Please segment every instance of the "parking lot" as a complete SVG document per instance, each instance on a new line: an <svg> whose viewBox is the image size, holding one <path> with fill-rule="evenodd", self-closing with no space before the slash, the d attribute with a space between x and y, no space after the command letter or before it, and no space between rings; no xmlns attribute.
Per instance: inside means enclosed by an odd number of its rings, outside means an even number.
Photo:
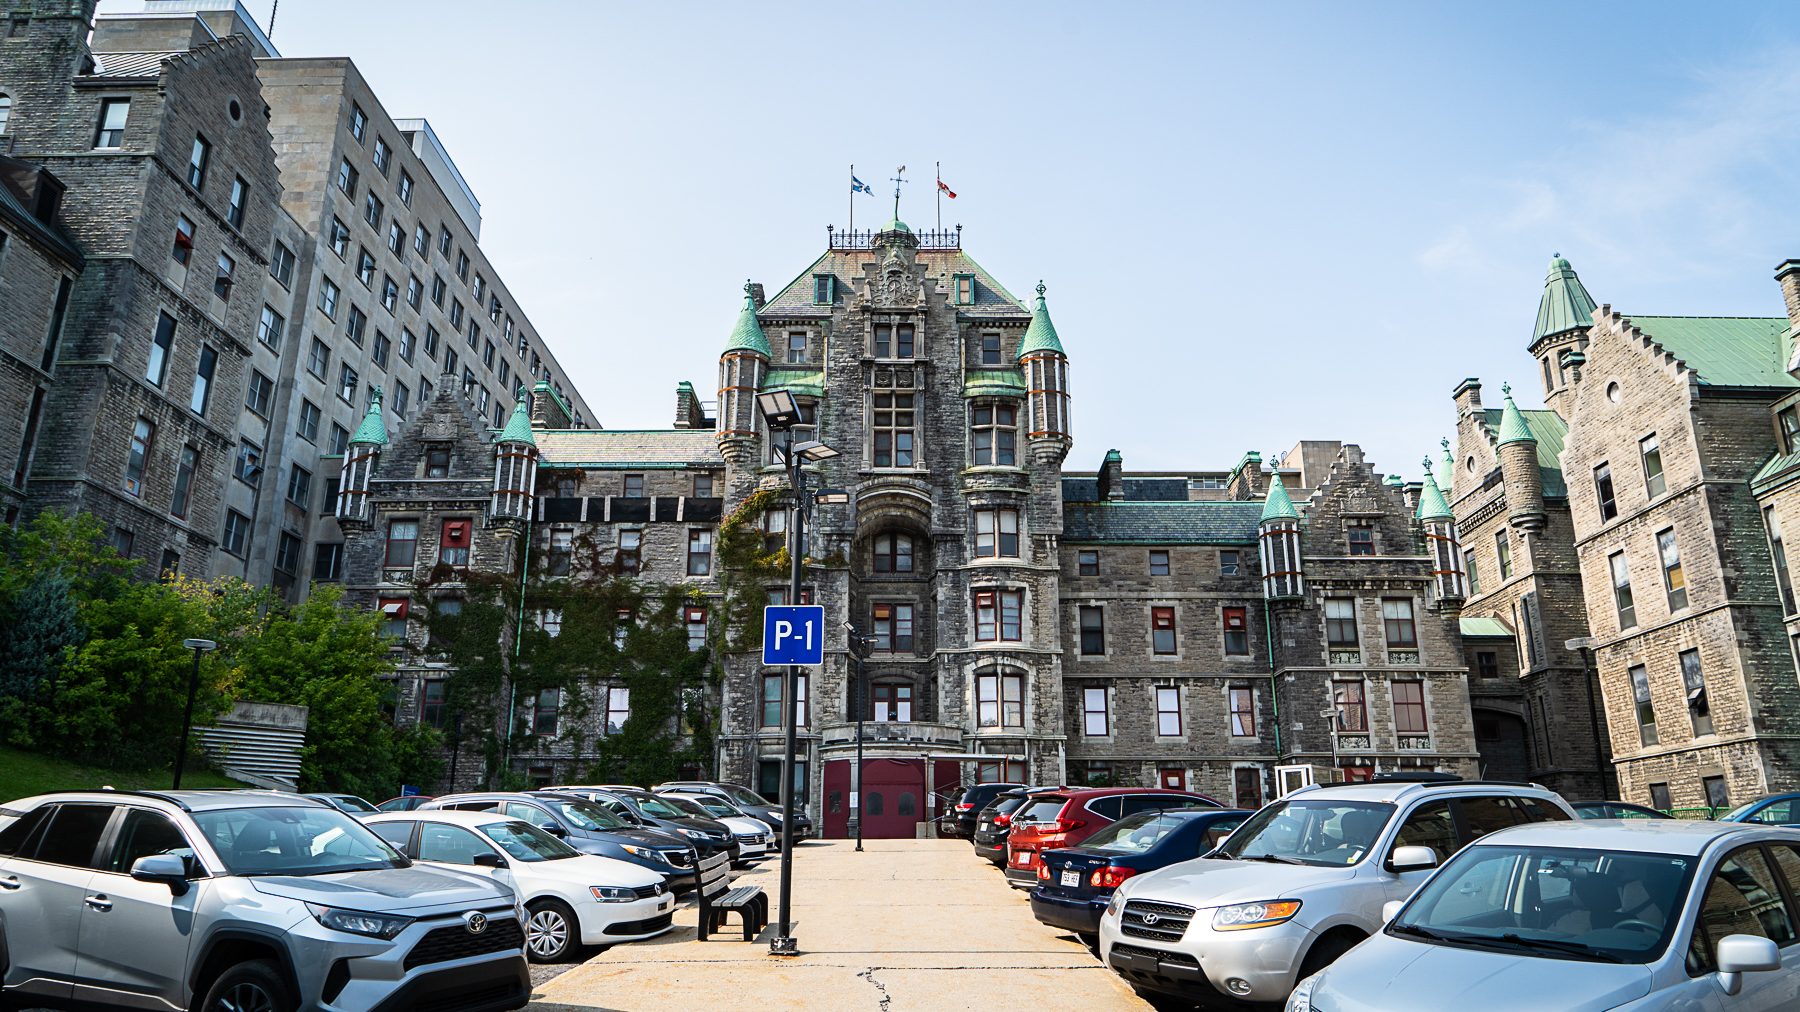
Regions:
<svg viewBox="0 0 1800 1012"><path fill-rule="evenodd" d="M1076 938L1036 922L1022 893L1013 892L962 840L884 840L866 842L860 854L849 841L822 841L801 845L795 853L793 931L802 953L786 960L767 955L772 927L751 944L730 928L706 942L696 940L694 908L685 905L677 915L675 930L655 940L614 947L536 987L535 1010L739 1008L746 1007L886 1010L989 1009L1001 995L1052 995L1058 1007L1130 1010L1148 1008ZM776 893L778 862L770 859L737 880Z"/></svg>

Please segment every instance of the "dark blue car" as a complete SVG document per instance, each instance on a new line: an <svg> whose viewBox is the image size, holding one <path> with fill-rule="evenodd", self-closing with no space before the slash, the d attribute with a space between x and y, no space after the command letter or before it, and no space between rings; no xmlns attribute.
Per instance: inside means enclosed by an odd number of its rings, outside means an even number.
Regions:
<svg viewBox="0 0 1800 1012"><path fill-rule="evenodd" d="M1741 806L1726 815L1720 816L1718 821L1750 823L1783 826L1800 826L1800 792L1788 792L1765 796Z"/></svg>
<svg viewBox="0 0 1800 1012"><path fill-rule="evenodd" d="M1037 886L1031 893L1032 912L1041 922L1086 936L1097 935L1100 917L1117 886L1130 877L1201 856L1218 846L1252 811L1223 809L1175 809L1143 812L1122 819L1096 832L1078 847L1045 851L1041 856Z"/></svg>

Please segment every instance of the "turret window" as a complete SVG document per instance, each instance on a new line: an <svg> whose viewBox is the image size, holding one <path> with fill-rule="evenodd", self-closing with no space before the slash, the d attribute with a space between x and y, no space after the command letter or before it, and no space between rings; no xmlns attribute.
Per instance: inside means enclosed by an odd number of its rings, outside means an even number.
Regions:
<svg viewBox="0 0 1800 1012"><path fill-rule="evenodd" d="M913 704L913 686L902 683L881 683L873 686L871 719L877 722L910 722L912 718Z"/></svg>
<svg viewBox="0 0 1800 1012"><path fill-rule="evenodd" d="M984 509L975 511L976 531L976 557L984 558L1001 557L1017 558L1020 554L1019 531L1019 511L1012 509Z"/></svg>
<svg viewBox="0 0 1800 1012"><path fill-rule="evenodd" d="M1023 590L979 590L974 593L975 635L976 642L994 642L999 641L1016 642L1022 640Z"/></svg>
<svg viewBox="0 0 1800 1012"><path fill-rule="evenodd" d="M914 540L910 535L897 533L878 535L874 542L873 571L877 573L910 573L914 571Z"/></svg>
<svg viewBox="0 0 1800 1012"><path fill-rule="evenodd" d="M877 373L872 399L872 466L879 468L911 468L916 464L915 441L915 396L910 375L898 376L892 371L882 371Z"/></svg>
<svg viewBox="0 0 1800 1012"><path fill-rule="evenodd" d="M1016 461L1016 408L1010 405L977 405L972 408L971 429L972 462L976 465L1014 465Z"/></svg>
<svg viewBox="0 0 1800 1012"><path fill-rule="evenodd" d="M1024 675L1009 672L984 674L977 676L977 709L978 725L984 727L1023 727L1023 699Z"/></svg>

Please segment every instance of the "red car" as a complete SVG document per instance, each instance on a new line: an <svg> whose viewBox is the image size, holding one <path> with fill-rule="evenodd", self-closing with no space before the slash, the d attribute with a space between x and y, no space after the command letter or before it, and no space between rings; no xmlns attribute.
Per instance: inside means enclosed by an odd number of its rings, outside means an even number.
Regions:
<svg viewBox="0 0 1800 1012"><path fill-rule="evenodd" d="M1193 792L1146 788L1094 788L1065 790L1035 796L1013 814L1007 841L1006 878L1014 888L1033 888L1037 883L1038 853L1043 850L1077 846L1091 834L1127 815L1158 809L1224 808L1216 799Z"/></svg>

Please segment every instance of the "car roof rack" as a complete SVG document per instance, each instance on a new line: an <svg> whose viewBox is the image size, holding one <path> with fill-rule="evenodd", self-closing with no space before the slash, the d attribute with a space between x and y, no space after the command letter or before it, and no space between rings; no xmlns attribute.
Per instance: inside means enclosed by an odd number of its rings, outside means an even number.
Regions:
<svg viewBox="0 0 1800 1012"><path fill-rule="evenodd" d="M154 799L177 807L184 812L192 812L191 807L179 798L163 792L132 789L118 789L109 785L93 789L65 789L42 792L44 796L80 794L113 794Z"/></svg>

